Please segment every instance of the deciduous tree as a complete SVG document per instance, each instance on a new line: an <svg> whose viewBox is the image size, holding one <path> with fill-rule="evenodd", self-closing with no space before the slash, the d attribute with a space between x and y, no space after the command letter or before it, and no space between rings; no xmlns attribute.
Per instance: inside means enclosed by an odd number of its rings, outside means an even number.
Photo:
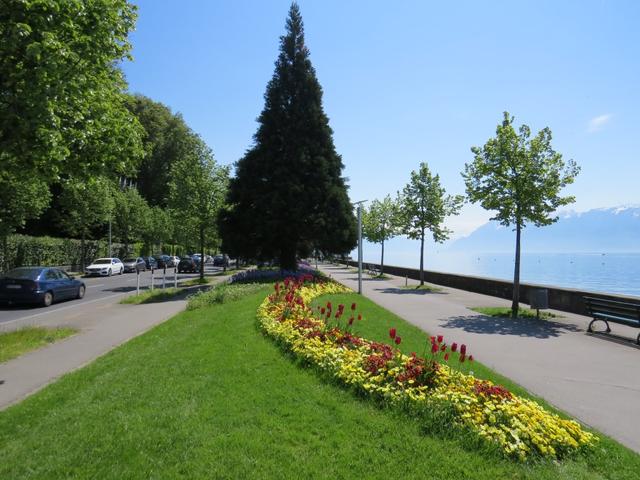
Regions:
<svg viewBox="0 0 640 480"><path fill-rule="evenodd" d="M380 274L384 274L384 249L385 241L389 240L400 233L400 210L398 202L388 195L382 200L374 200L370 205L363 213L363 235L369 242L381 244Z"/></svg>
<svg viewBox="0 0 640 480"><path fill-rule="evenodd" d="M421 163L418 171L411 171L411 180L404 188L400 197L401 208L400 212L401 218L402 231L408 238L420 240L420 285L424 285L424 248L425 234L428 230L436 243L441 243L449 238L451 231L442 225L448 216L458 214L463 202L463 197L459 195L447 195L445 189L441 186L439 175L432 175L426 163Z"/></svg>
<svg viewBox="0 0 640 480"><path fill-rule="evenodd" d="M566 186L572 183L580 169L572 159L565 163L561 155L551 147L552 134L550 128L544 128L532 138L530 128L526 125L521 125L517 132L513 124L514 118L504 111L503 122L497 126L495 137L489 139L483 147L471 147L475 161L466 165L463 175L469 200L474 203L480 203L483 208L496 212L492 219L505 226L514 226L516 234L512 316L517 318L519 303L521 237L522 229L529 223L535 226L544 226L554 223L559 218L555 214L557 208L574 202L573 196L560 196L560 191Z"/></svg>

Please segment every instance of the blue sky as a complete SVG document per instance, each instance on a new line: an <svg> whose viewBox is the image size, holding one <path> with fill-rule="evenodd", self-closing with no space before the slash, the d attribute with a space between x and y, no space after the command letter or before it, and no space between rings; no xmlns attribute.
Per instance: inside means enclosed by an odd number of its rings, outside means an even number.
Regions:
<svg viewBox="0 0 640 480"><path fill-rule="evenodd" d="M334 142L344 162L352 200L380 198L401 189L421 161L426 161L451 193L464 193L460 171L471 158L470 146L483 144L493 133L505 109L534 130L549 126L554 134L554 148L583 167L581 175L566 192L576 195L575 211L639 202L640 100L640 1L459 1L453 2L300 0L307 42L324 94L324 107L334 131ZM231 164L251 145L267 82L271 77L290 1L138 0L139 14L137 30L132 36L134 61L123 65L131 89L164 103L182 114L189 125L206 139L220 163ZM448 223L459 237L487 221L489 214L476 206L466 206L461 215Z"/></svg>

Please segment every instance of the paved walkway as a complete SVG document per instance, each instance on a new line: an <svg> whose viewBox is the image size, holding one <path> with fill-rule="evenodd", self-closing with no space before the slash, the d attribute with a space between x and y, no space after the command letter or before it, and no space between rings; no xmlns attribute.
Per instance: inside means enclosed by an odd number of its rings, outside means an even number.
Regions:
<svg viewBox="0 0 640 480"><path fill-rule="evenodd" d="M187 303L184 299L139 305L122 305L117 303L122 297L114 298L108 297L79 310L63 310L44 317L38 317L38 321L31 324L46 327L70 326L80 330L76 335L26 354L0 365L0 410L18 402L49 384L64 374L83 366L134 337L167 320L184 309ZM220 282L227 277L215 277L211 284Z"/></svg>
<svg viewBox="0 0 640 480"><path fill-rule="evenodd" d="M442 334L451 341L466 343L475 358L588 425L614 438L640 454L640 349L633 344L638 330L616 324L612 327L616 334L629 340L585 333L590 318L563 312L556 312L565 318L549 320L519 320L488 318L467 308L477 306L510 306L510 302L502 299L444 287L438 292L413 291L399 288L405 284L405 278L393 277L389 280L379 280L363 275L363 294L380 305L431 334ZM324 265L319 268L338 281L357 291L357 274L342 267ZM409 285L417 285L416 281L409 280Z"/></svg>

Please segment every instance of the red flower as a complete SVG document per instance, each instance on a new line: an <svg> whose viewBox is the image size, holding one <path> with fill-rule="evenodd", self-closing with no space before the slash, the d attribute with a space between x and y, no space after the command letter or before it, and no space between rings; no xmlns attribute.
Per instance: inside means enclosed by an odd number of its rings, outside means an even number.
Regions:
<svg viewBox="0 0 640 480"><path fill-rule="evenodd" d="M431 352L433 353L437 353L439 349L439 347L436 343L432 344Z"/></svg>
<svg viewBox="0 0 640 480"><path fill-rule="evenodd" d="M446 350L446 346L444 343L442 346L441 344L440 350L443 352L447 351Z"/></svg>
<svg viewBox="0 0 640 480"><path fill-rule="evenodd" d="M360 320L362 320L362 315L360 314L359 313L357 319Z"/></svg>
<svg viewBox="0 0 640 480"><path fill-rule="evenodd" d="M468 358L470 362L473 362L474 358L473 360L473 355L470 355Z"/></svg>
<svg viewBox="0 0 640 480"><path fill-rule="evenodd" d="M389 335L391 339L395 339L396 337L396 330L395 328L391 328L389 331Z"/></svg>
<svg viewBox="0 0 640 480"><path fill-rule="evenodd" d="M326 304L327 309L331 310L332 309L332 305L331 302L327 302L327 306Z"/></svg>
<svg viewBox="0 0 640 480"><path fill-rule="evenodd" d="M459 358L460 363L464 363L465 359L465 354L461 354Z"/></svg>
<svg viewBox="0 0 640 480"><path fill-rule="evenodd" d="M466 345L464 344L462 344L460 348L460 352L463 357L466 353Z"/></svg>
<svg viewBox="0 0 640 480"><path fill-rule="evenodd" d="M443 341L443 335L438 335L437 337L437 341L438 343L442 343Z"/></svg>
<svg viewBox="0 0 640 480"><path fill-rule="evenodd" d="M355 317L351 316L348 322L348 325L351 325L349 326L353 325L354 319L354 318Z"/></svg>
<svg viewBox="0 0 640 480"><path fill-rule="evenodd" d="M457 347L458 347L457 343L453 342L451 346L451 350L452 352L456 352L457 351Z"/></svg>
<svg viewBox="0 0 640 480"><path fill-rule="evenodd" d="M323 306L320 310L321 314L322 314L324 315L326 310L325 309Z"/></svg>
<svg viewBox="0 0 640 480"><path fill-rule="evenodd" d="M432 336L431 335L430 340L432 344L435 343L436 340L434 336Z"/></svg>
<svg viewBox="0 0 640 480"><path fill-rule="evenodd" d="M352 311L355 311L356 307L356 303L354 303L356 302L352 303L351 308Z"/></svg>
<svg viewBox="0 0 640 480"><path fill-rule="evenodd" d="M449 353L446 353L444 356L444 360L447 361L449 360Z"/></svg>
<svg viewBox="0 0 640 480"><path fill-rule="evenodd" d="M395 342L398 346L400 344L402 340L400 336L396 336L395 338Z"/></svg>

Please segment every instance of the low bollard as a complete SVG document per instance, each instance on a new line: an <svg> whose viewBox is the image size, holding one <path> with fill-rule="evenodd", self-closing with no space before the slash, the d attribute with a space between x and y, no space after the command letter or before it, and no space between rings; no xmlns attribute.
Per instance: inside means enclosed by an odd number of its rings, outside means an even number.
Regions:
<svg viewBox="0 0 640 480"><path fill-rule="evenodd" d="M152 266L151 271L151 279L150 290L153 291L154 289L154 269Z"/></svg>
<svg viewBox="0 0 640 480"><path fill-rule="evenodd" d="M174 267L174 288L177 288L177 268Z"/></svg>
<svg viewBox="0 0 640 480"><path fill-rule="evenodd" d="M140 293L140 272L139 268L136 268L136 275L137 273L136 279L137 283L136 288L136 295L139 295Z"/></svg>

